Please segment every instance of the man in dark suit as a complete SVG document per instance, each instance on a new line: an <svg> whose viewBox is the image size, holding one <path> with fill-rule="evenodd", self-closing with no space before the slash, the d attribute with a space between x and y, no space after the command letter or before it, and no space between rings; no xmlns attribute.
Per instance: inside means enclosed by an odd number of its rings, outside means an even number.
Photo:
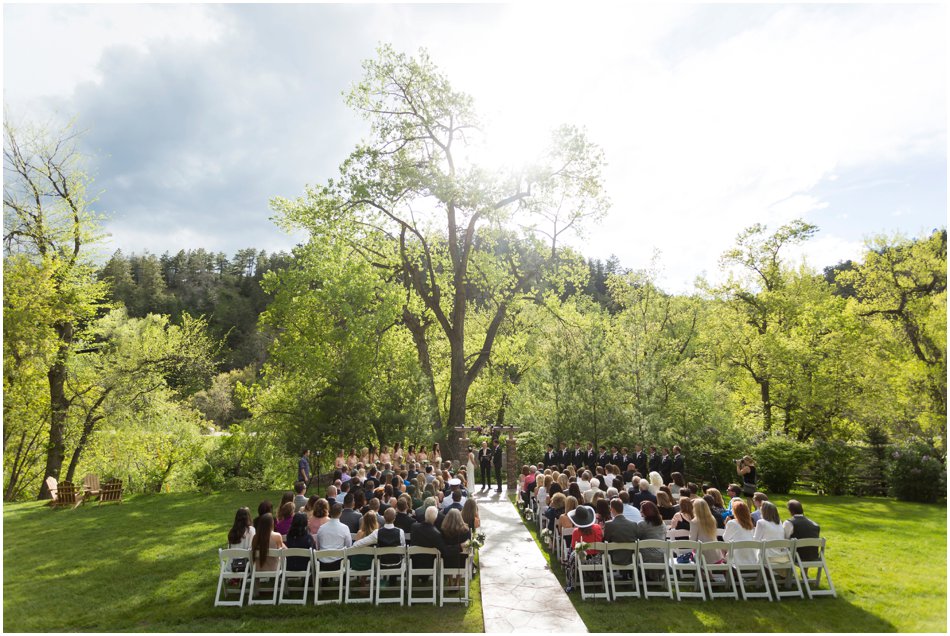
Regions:
<svg viewBox="0 0 950 636"><path fill-rule="evenodd" d="M394 523L396 527L401 529L408 535L411 531L412 526L418 521L409 513L409 505L405 497L400 497L397 501L396 511L397 511Z"/></svg>
<svg viewBox="0 0 950 636"><path fill-rule="evenodd" d="M496 437L492 451L492 462L494 469L497 486L497 492L502 493L502 478L501 473L503 461L503 452L499 441Z"/></svg>
<svg viewBox="0 0 950 636"><path fill-rule="evenodd" d="M490 475L492 454L487 442L483 441L480 449L478 453L478 458L481 476L481 484L483 489L490 488Z"/></svg>
<svg viewBox="0 0 950 636"><path fill-rule="evenodd" d="M787 507L792 517L784 522L783 526L786 539L820 538L820 526L815 522L804 516L802 504L797 500L793 499L788 501ZM803 561L817 561L820 555L818 547L804 547L797 550L799 555Z"/></svg>
<svg viewBox="0 0 950 636"><path fill-rule="evenodd" d="M673 457L667 448L663 448L663 451L660 468L660 473L665 483L672 481L671 475L673 471Z"/></svg>
<svg viewBox="0 0 950 636"><path fill-rule="evenodd" d="M602 467L606 467L610 462L610 457L605 446L601 444L599 448L600 452L597 461L598 465Z"/></svg>
<svg viewBox="0 0 950 636"><path fill-rule="evenodd" d="M359 526L362 516L359 511L354 510L354 497L353 493L347 493L344 498L343 505L343 509L340 518L340 522L347 526L351 533L357 533L359 530Z"/></svg>
<svg viewBox="0 0 950 636"><path fill-rule="evenodd" d="M673 447L673 454L671 470L670 472L678 472L685 476L685 460L680 447L677 445ZM665 481L667 484L672 478L666 478L664 473Z"/></svg>
<svg viewBox="0 0 950 636"><path fill-rule="evenodd" d="M633 456L633 462L636 466L637 470L644 476L648 475L648 459L647 455L643 450L642 444L635 444L635 452Z"/></svg>
<svg viewBox="0 0 950 636"><path fill-rule="evenodd" d="M596 474L595 468L597 464L597 454L592 443L588 441L587 448L585 452L585 466L590 470L592 474Z"/></svg>
<svg viewBox="0 0 950 636"><path fill-rule="evenodd" d="M635 508L640 509L641 504L645 501L650 501L656 505L657 500L656 496L649 491L649 481L645 478L638 483L636 491L632 487L629 493L630 495L630 502Z"/></svg>
<svg viewBox="0 0 950 636"><path fill-rule="evenodd" d="M658 452L656 447L651 445L649 448L649 456L648 471L661 473L662 455ZM641 473L645 478L649 473L643 472Z"/></svg>
<svg viewBox="0 0 950 636"><path fill-rule="evenodd" d="M615 465L620 466L622 456L618 449L618 447L614 445L615 446L611 446L611 457L610 462Z"/></svg>
<svg viewBox="0 0 950 636"><path fill-rule="evenodd" d="M567 443L563 441L560 444L560 449L557 453L556 460L560 471L563 471L567 465L571 464L572 458L571 451L567 447Z"/></svg>
<svg viewBox="0 0 950 636"><path fill-rule="evenodd" d="M632 543L638 540L637 524L623 515L623 503L619 498L615 498L610 501L611 520L604 525L604 540L608 542L621 543ZM632 563L632 551L620 550L611 553L611 557L617 565L628 565Z"/></svg>
<svg viewBox="0 0 950 636"><path fill-rule="evenodd" d="M553 444L547 444L547 449L544 455L542 462L545 468L552 468L556 466L557 462L556 458L557 454L554 448Z"/></svg>
<svg viewBox="0 0 950 636"><path fill-rule="evenodd" d="M413 525L410 532L411 545L439 549L444 555L447 547L443 535L434 524L438 516L437 507L431 506L424 510L424 521ZM422 569L432 568L434 557L429 555L412 555L413 566Z"/></svg>
<svg viewBox="0 0 950 636"><path fill-rule="evenodd" d="M620 453L621 454L619 467L622 471L626 471L627 468L632 461L632 457L630 456L626 447L622 447Z"/></svg>
<svg viewBox="0 0 950 636"><path fill-rule="evenodd" d="M573 451L572 463L576 470L579 471L584 467L586 458L586 452L582 449L580 441L576 441L574 445L575 447Z"/></svg>

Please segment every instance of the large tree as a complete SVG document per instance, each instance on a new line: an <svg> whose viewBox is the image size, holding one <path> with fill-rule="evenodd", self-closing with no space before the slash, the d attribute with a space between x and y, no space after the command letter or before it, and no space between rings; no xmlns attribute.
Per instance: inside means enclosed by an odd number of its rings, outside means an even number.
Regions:
<svg viewBox="0 0 950 636"><path fill-rule="evenodd" d="M568 231L577 230L585 218L601 215L607 206L600 179L602 154L578 128L564 126L553 133L550 148L540 150L538 163L509 171L475 161L485 141L471 97L454 89L422 51L415 59L383 46L377 58L364 63L365 77L349 93L347 101L370 122L370 136L341 164L341 178L307 190L306 196L296 201L277 199L274 203L285 223L309 230L312 241L347 240L353 253L373 264L383 279L403 285L405 296L401 322L412 334L421 367L428 378L429 412L435 438L452 443L446 428L465 424L468 391L490 359L493 344L504 319L526 298L530 298L546 272L556 268L558 245ZM448 369L448 409L441 408L436 380L443 365ZM488 321L475 339L468 333L470 313L475 305ZM448 360L433 357L433 342L438 349L444 341Z"/></svg>

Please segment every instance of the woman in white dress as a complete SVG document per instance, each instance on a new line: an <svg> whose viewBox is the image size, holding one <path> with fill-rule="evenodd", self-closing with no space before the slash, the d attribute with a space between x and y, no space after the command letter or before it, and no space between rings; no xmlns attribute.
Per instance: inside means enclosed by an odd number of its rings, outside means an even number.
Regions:
<svg viewBox="0 0 950 636"><path fill-rule="evenodd" d="M474 478L475 474L475 457L473 447L472 445L469 445L467 451L466 472L466 476L469 482L469 483L473 483Z"/></svg>
<svg viewBox="0 0 950 636"><path fill-rule="evenodd" d="M756 524L754 535L754 540L758 541L785 540L784 531L777 508L771 502L765 501L761 507L761 517ZM771 548L767 550L766 557L773 563L779 564L788 562L789 558L787 554L782 550Z"/></svg>
<svg viewBox="0 0 950 636"><path fill-rule="evenodd" d="M739 541L751 541L755 540L754 530L755 526L751 518L751 514L746 503L737 499L732 502L732 518L726 522L722 541L728 542ZM747 565L756 563L758 558L758 550L752 549L738 549L733 551L736 564Z"/></svg>

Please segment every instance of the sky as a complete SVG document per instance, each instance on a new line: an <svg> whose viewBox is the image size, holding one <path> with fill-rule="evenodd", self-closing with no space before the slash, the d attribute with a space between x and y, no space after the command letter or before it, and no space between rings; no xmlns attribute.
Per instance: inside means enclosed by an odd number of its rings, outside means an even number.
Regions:
<svg viewBox="0 0 950 636"><path fill-rule="evenodd" d="M613 206L605 219L569 241L590 258L617 256L624 268L647 268L657 254L661 285L671 291L690 292L697 276L721 280L719 258L745 227L760 222L772 229L797 217L819 226L818 235L787 254L818 269L860 255L864 241L875 234L920 236L947 224L947 9L944 5L603 3L598 5L519 3L511 4L3 5L3 80L5 117L15 122L77 119L84 151L90 155L106 231L105 251L170 253L199 247L231 254L244 247L287 251L304 236L286 234L273 223L269 200L276 196L294 197L336 175L340 164L366 134L364 121L344 104L342 93L361 78L361 61L373 57L380 42L411 54L423 46L456 87L468 93L513 157L537 145L545 132L564 122L584 127L606 154L605 184Z"/></svg>

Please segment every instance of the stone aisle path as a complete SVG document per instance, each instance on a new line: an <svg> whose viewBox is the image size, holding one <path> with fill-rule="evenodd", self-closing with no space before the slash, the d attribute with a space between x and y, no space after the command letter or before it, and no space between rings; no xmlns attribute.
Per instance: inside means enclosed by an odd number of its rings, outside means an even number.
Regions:
<svg viewBox="0 0 950 636"><path fill-rule="evenodd" d="M587 632L586 628L522 521L517 510L509 500L505 490L500 495L494 490L484 491L476 489L474 495L479 505L481 529L486 535L485 545L479 552L479 573L485 632Z"/></svg>

